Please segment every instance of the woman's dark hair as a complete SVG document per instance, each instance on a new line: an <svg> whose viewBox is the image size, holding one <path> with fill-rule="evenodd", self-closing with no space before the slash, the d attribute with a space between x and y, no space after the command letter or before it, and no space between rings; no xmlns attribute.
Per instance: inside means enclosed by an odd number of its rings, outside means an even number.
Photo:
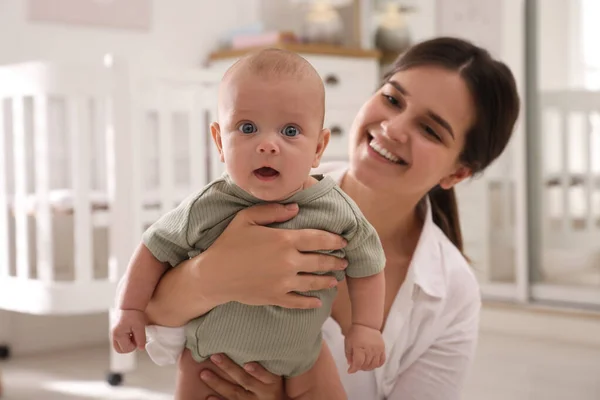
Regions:
<svg viewBox="0 0 600 400"><path fill-rule="evenodd" d="M398 72L421 66L439 66L458 73L464 80L472 96L476 115L475 124L467 131L464 147L459 157L461 163L472 170L474 175L480 173L486 168L503 152L511 137L519 113L520 103L515 80L509 68L503 63L493 59L487 51L462 39L447 37L440 37L414 45L396 59L391 68L384 78L385 82ZM456 198L454 189L446 190L436 187L429 194L434 221L461 252L464 251Z"/></svg>

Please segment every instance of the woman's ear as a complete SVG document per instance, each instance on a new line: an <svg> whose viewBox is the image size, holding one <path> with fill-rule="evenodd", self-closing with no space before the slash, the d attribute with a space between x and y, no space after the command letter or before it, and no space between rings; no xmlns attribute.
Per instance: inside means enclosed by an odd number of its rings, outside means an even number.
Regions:
<svg viewBox="0 0 600 400"><path fill-rule="evenodd" d="M450 175L444 178L440 181L439 186L444 189L447 190L453 187L457 184L466 179L472 176L472 170L465 166L459 165L456 171Z"/></svg>
<svg viewBox="0 0 600 400"><path fill-rule="evenodd" d="M219 152L221 162L224 162L224 155L222 146L222 142L219 123L213 122L210 126L211 135Z"/></svg>
<svg viewBox="0 0 600 400"><path fill-rule="evenodd" d="M313 169L319 166L321 158L329 142L331 133L329 129L325 128L320 132L315 155L312 166Z"/></svg>

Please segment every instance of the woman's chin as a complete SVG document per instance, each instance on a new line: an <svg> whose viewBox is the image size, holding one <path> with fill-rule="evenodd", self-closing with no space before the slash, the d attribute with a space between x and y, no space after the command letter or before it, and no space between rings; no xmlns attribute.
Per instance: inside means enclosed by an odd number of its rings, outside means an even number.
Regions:
<svg viewBox="0 0 600 400"><path fill-rule="evenodd" d="M358 182L363 186L375 190L380 190L386 187L389 189L391 181L384 176L387 174L382 174L380 170L374 166L371 165L363 160L357 160L350 163L349 171L357 182Z"/></svg>

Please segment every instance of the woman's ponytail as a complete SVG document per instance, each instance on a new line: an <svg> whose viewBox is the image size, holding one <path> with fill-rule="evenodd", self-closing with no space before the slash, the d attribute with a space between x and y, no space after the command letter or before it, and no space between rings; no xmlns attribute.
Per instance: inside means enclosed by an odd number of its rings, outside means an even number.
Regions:
<svg viewBox="0 0 600 400"><path fill-rule="evenodd" d="M458 210L458 206L454 188L446 190L439 187L437 187L429 193L429 197L431 205L433 221L439 226L444 233L458 249L464 255L463 241Z"/></svg>

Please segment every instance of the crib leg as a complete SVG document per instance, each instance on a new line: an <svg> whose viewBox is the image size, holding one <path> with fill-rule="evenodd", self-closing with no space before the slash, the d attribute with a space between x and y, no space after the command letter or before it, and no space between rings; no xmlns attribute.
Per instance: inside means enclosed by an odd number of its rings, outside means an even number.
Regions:
<svg viewBox="0 0 600 400"><path fill-rule="evenodd" d="M0 310L0 360L6 360L10 358L11 353L10 348L8 344L11 340L11 334L10 330L11 324L11 315L7 312Z"/></svg>
<svg viewBox="0 0 600 400"><path fill-rule="evenodd" d="M0 345L0 360L6 360L10 358L10 347L7 345Z"/></svg>
<svg viewBox="0 0 600 400"><path fill-rule="evenodd" d="M124 379L124 374L131 371L135 369L136 363L136 356L135 352L127 354L120 354L116 353L112 348L111 350L110 365L110 371L107 375L107 382L112 386L117 386L121 385Z"/></svg>
<svg viewBox="0 0 600 400"><path fill-rule="evenodd" d="M5 345L0 345L0 360L5 360L9 358L10 358L10 350L9 346ZM0 397L2 397L3 391L3 387L2 374L0 369Z"/></svg>
<svg viewBox="0 0 600 400"><path fill-rule="evenodd" d="M111 386L120 386L123 380L123 377L121 373L108 373L107 376L107 383Z"/></svg>
<svg viewBox="0 0 600 400"><path fill-rule="evenodd" d="M106 378L108 384L112 386L120 386L123 382L125 373L132 371L136 368L136 351L128 354L120 354L115 351L112 346L112 341L110 344L110 370ZM115 310L111 309L109 312L109 317L111 322L110 327L116 320L117 315Z"/></svg>

